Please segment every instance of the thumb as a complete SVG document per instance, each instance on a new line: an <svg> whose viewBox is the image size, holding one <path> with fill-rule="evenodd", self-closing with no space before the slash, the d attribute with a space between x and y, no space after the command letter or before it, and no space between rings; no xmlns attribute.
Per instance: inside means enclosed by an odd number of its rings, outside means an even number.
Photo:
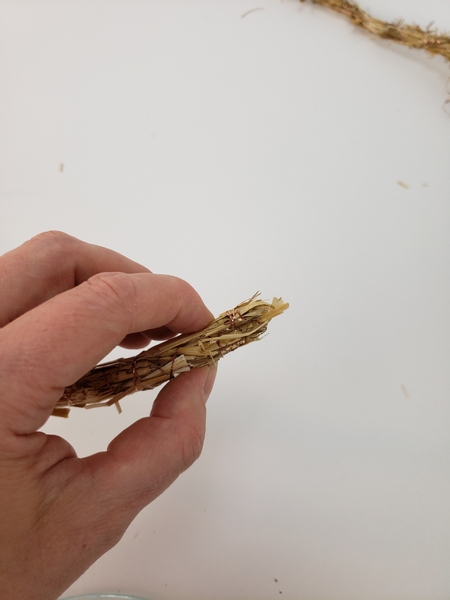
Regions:
<svg viewBox="0 0 450 600"><path fill-rule="evenodd" d="M126 498L128 506L134 505L140 510L159 495L184 471L200 456L205 434L206 410L205 403L212 389L216 373L216 366L193 370L180 375L165 386L156 398L150 416L137 421L112 440L99 466L102 472L99 480L108 488L104 490L110 498L113 489L116 496Z"/></svg>
<svg viewBox="0 0 450 600"><path fill-rule="evenodd" d="M165 386L156 399L150 416L137 421L113 440L107 450L82 459L68 457L47 472L45 484L50 491L38 505L37 532L27 531L27 539L39 533L39 553L32 554L32 560L23 563L37 571L36 565L42 564L42 556L46 557L46 568L39 575L41 589L64 589L77 578L98 558L117 543L138 512L165 490L200 455L205 432L206 400L212 388L216 371L215 367L209 367L181 374ZM66 568L61 570L61 554L68 557Z"/></svg>

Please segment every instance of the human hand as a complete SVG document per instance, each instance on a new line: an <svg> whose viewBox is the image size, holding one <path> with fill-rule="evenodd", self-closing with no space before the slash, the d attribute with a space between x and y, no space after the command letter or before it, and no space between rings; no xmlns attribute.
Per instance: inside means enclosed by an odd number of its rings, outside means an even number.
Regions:
<svg viewBox="0 0 450 600"><path fill-rule="evenodd" d="M205 403L213 385L216 369L201 369L182 374L164 387L155 401L150 416L139 420L113 439L106 451L81 459L64 439L39 432L66 386L72 384L119 344L129 347L141 347L153 339L165 339L177 333L192 332L205 327L213 317L194 290L186 282L170 276L153 274L143 267L112 251L85 243L61 233L51 232L40 235L0 258L0 378L2 394L0 398L0 577L3 600L54 600L99 557L117 543L138 512L166 489L200 455L205 431Z"/></svg>

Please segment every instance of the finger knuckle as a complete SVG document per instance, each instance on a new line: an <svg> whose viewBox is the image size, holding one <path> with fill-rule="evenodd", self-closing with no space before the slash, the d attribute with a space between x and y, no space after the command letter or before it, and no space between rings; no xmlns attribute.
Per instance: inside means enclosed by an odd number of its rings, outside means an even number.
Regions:
<svg viewBox="0 0 450 600"><path fill-rule="evenodd" d="M136 290L131 277L124 273L114 272L96 274L89 278L86 282L90 292L95 296L97 300L107 307L119 308L121 310L131 311L136 299Z"/></svg>
<svg viewBox="0 0 450 600"><path fill-rule="evenodd" d="M59 253L68 251L73 249L74 244L78 241L73 237L61 231L55 230L50 230L38 234L28 242L50 253Z"/></svg>
<svg viewBox="0 0 450 600"><path fill-rule="evenodd" d="M185 280L175 277L173 279L177 281L178 294L181 300L185 303L192 301L193 298L196 299L198 295L194 288Z"/></svg>
<svg viewBox="0 0 450 600"><path fill-rule="evenodd" d="M202 452L204 441L204 432L203 428L191 426L189 431L189 435L185 439L183 446L183 468L186 469L192 465L200 456Z"/></svg>
<svg viewBox="0 0 450 600"><path fill-rule="evenodd" d="M23 246L31 255L38 258L43 264L50 265L56 269L61 269L61 266L72 261L77 252L77 248L82 242L75 238L63 232L54 230L44 232L40 233L26 242Z"/></svg>

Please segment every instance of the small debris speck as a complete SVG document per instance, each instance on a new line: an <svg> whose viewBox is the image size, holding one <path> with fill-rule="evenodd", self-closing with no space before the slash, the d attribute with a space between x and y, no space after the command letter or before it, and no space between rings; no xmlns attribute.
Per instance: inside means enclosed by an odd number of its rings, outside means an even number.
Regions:
<svg viewBox="0 0 450 600"><path fill-rule="evenodd" d="M405 189L409 189L409 185L404 182L400 180L399 181L398 179L397 184Z"/></svg>

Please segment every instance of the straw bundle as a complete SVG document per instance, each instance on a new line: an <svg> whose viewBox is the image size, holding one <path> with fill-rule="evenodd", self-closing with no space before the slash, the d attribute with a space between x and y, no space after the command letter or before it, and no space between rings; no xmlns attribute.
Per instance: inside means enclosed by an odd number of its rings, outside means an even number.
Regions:
<svg viewBox="0 0 450 600"><path fill-rule="evenodd" d="M207 328L192 334L184 334L143 351L139 355L98 365L74 384L66 388L62 397L56 405L52 415L67 417L71 407L80 407L89 408L115 405L120 410L119 401L134 392L152 389L180 374L191 369L211 365L230 352L251 342L259 340L265 331L270 320L284 311L289 305L280 298L274 298L271 304L259 299L257 294L233 309L221 314Z"/></svg>
<svg viewBox="0 0 450 600"><path fill-rule="evenodd" d="M433 55L439 55L443 56L445 60L450 61L450 35L440 34L436 29L431 29L431 25L425 30L414 24L406 24L401 20L393 22L387 22L374 18L359 7L356 3L349 0L310 0L315 4L322 5L342 14L349 18L355 25L364 29L379 38L388 39L411 48L421 49ZM299 0L303 2L306 0Z"/></svg>

